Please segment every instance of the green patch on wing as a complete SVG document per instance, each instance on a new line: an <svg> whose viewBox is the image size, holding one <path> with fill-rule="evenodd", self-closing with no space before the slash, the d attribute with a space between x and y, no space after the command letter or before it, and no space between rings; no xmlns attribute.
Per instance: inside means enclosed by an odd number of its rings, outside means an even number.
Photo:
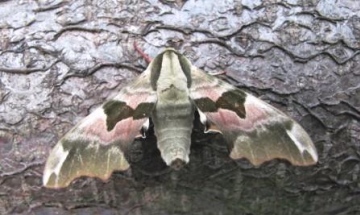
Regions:
<svg viewBox="0 0 360 215"><path fill-rule="evenodd" d="M207 97L202 98L194 100L195 103L198 108L203 112L215 112L219 109L225 109L230 110L234 112L241 118L245 118L246 116L245 105L244 105L246 98L246 94L243 92L239 90L232 90L224 93L219 97L217 101L214 101Z"/></svg>
<svg viewBox="0 0 360 215"><path fill-rule="evenodd" d="M57 157L64 162L56 164L58 165L52 169L48 179L46 182L45 186L50 187L59 188L68 186L69 183L76 178L83 176L97 177L103 180L108 179L114 170L125 170L129 168L129 164L126 160L122 150L120 144L101 145L94 141L92 142L80 139L76 140L67 140L65 139L60 142L63 148L63 153L52 154L51 157ZM64 160L59 157L66 156Z"/></svg>
<svg viewBox="0 0 360 215"><path fill-rule="evenodd" d="M134 109L127 105L125 102L113 100L111 100L107 102L103 105L104 111L107 116L106 120L107 126L107 131L111 131L119 121L132 117L134 119L140 119L144 118L149 117L151 113L155 106L155 104L153 103L141 103Z"/></svg>

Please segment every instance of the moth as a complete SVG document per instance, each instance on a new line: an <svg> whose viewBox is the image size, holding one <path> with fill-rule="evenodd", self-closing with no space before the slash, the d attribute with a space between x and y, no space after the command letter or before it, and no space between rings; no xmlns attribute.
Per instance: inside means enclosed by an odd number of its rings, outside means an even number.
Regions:
<svg viewBox="0 0 360 215"><path fill-rule="evenodd" d="M130 144L145 131L149 128L149 118L153 122L158 148L164 161L167 165L176 169L189 162L192 129L195 111L199 113L201 123L205 125L205 132L220 132L229 144L230 157L234 159L247 158L253 165L258 165L275 158L286 159L294 165L310 165L317 162L318 158L315 146L309 136L299 124L277 109L257 98L225 82L198 69L184 56L171 48L167 48L152 60L146 70L133 81L122 89L117 96L109 100L80 122L61 139L52 150L46 163L43 178L43 183L45 187L59 188L68 186L71 181L78 177L83 176L97 177L103 180L109 179L113 171L125 170L129 168L129 164L125 158L124 153Z"/></svg>

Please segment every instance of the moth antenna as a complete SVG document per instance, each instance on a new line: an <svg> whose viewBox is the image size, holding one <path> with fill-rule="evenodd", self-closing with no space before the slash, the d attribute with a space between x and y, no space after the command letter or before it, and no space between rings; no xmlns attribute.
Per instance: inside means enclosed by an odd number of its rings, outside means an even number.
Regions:
<svg viewBox="0 0 360 215"><path fill-rule="evenodd" d="M207 73L211 75L213 76L215 76L226 75L227 73L227 72L223 70L221 71L211 71Z"/></svg>

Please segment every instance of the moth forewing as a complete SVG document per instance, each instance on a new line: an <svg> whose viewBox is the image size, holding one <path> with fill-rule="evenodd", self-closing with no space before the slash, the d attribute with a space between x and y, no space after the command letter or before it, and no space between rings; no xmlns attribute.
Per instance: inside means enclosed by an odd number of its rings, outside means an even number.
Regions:
<svg viewBox="0 0 360 215"><path fill-rule="evenodd" d="M230 147L230 157L234 159L246 158L255 165L259 165L264 162L275 158L279 158L288 160L295 165L310 165L316 163L318 159L316 149L309 136L299 124L282 112L261 100L221 80L209 75L194 67L192 69L192 85L190 89L190 95L200 112L201 121L205 124L215 125L215 130L219 130L227 140Z"/></svg>
<svg viewBox="0 0 360 215"><path fill-rule="evenodd" d="M129 166L124 155L124 151L136 136L140 136L141 129L147 129L149 118L155 106L157 100L157 96L150 83L150 70L146 70L143 74L126 86L113 98L109 100L81 121L58 142L50 154L46 163L43 176L43 183L45 187L56 188L66 187L73 180L81 176L89 176L107 180L113 171L118 170L126 170Z"/></svg>

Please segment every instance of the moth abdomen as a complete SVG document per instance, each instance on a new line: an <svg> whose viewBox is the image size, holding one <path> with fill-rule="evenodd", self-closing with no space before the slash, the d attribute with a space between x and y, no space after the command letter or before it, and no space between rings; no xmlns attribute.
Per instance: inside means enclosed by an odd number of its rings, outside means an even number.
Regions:
<svg viewBox="0 0 360 215"><path fill-rule="evenodd" d="M165 101L159 101L153 113L152 118L154 125L155 134L157 138L157 145L163 159L168 166L171 166L176 159L179 159L185 163L189 162L190 147L191 141L191 136L193 124L195 108L191 102L187 98L182 100L178 100L176 104Z"/></svg>
<svg viewBox="0 0 360 215"><path fill-rule="evenodd" d="M191 141L191 128L184 128L182 129L178 129L171 132L163 133L156 132L158 137L160 137L161 138L157 138L157 145L161 153L161 155L163 159L167 165L172 167L175 166L180 166L174 163L179 163L176 159L181 161L185 164L189 162L189 158Z"/></svg>
<svg viewBox="0 0 360 215"><path fill-rule="evenodd" d="M176 159L173 161L172 162L170 165L171 168L175 170L179 170L186 164L183 160L176 158L178 159Z"/></svg>

